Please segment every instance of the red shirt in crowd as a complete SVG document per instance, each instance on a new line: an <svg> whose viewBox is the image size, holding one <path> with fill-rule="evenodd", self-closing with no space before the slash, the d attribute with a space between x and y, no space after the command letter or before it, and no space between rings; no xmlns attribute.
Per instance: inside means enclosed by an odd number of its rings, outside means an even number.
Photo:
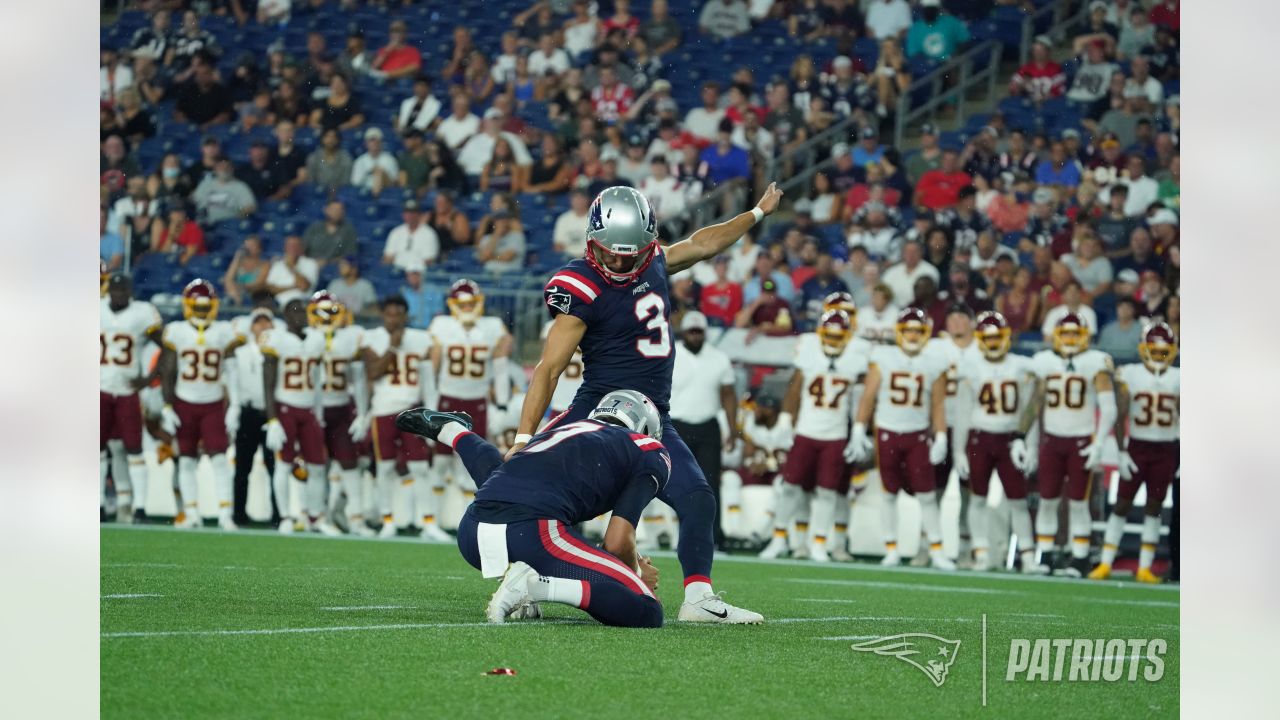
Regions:
<svg viewBox="0 0 1280 720"><path fill-rule="evenodd" d="M640 22L638 18L634 16L630 16L625 20L620 20L616 15L606 20L602 23L605 35L615 29L621 29L625 31L628 37L634 37L637 33L640 26Z"/></svg>
<svg viewBox="0 0 1280 720"><path fill-rule="evenodd" d="M186 222L177 238L173 240L179 248L195 247L196 254L205 254L206 250L203 232L195 222ZM160 233L159 250L167 250L171 240L168 227L164 227Z"/></svg>
<svg viewBox="0 0 1280 720"><path fill-rule="evenodd" d="M1179 31L1180 23L1180 4L1179 0L1174 0L1171 2L1162 2L1151 9L1149 14L1149 18L1153 25L1160 27L1166 27L1175 32Z"/></svg>
<svg viewBox="0 0 1280 720"><path fill-rule="evenodd" d="M1066 78L1061 66L1057 62L1049 61L1042 65L1032 61L1023 65L1015 74L1010 82L1010 93L1023 93L1034 102L1040 102L1047 99L1061 96L1065 91Z"/></svg>
<svg viewBox="0 0 1280 720"><path fill-rule="evenodd" d="M922 177L916 188L916 204L922 205L934 211L952 207L958 200L958 194L961 189L971 184L972 180L969 175L963 172L945 173L940 168L926 172Z"/></svg>
<svg viewBox="0 0 1280 720"><path fill-rule="evenodd" d="M736 106L732 106L726 109L725 115L735 126L743 124L744 119L744 112ZM766 115L765 109L760 107L752 106L748 106L748 110L755 114L761 125L763 125Z"/></svg>
<svg viewBox="0 0 1280 720"><path fill-rule="evenodd" d="M422 63L421 52L416 48L405 44L397 48L385 47L378 51L373 63L374 67L384 72L391 73L409 67L420 67Z"/></svg>
<svg viewBox="0 0 1280 720"><path fill-rule="evenodd" d="M870 198L871 186L861 182L850 189L845 198L845 205L852 212L857 212ZM887 207L897 207L901 198L901 191L886 186L883 191L882 200Z"/></svg>
<svg viewBox="0 0 1280 720"><path fill-rule="evenodd" d="M739 284L730 282L712 284L703 288L701 294L700 311L710 319L717 319L724 327L732 327L736 315L741 309L743 305L743 298L742 289Z"/></svg>
<svg viewBox="0 0 1280 720"><path fill-rule="evenodd" d="M630 86L618 81L610 88L606 88L602 85L598 86L591 91L591 100L596 115L602 120L609 123L615 122L626 113L634 100L634 92Z"/></svg>

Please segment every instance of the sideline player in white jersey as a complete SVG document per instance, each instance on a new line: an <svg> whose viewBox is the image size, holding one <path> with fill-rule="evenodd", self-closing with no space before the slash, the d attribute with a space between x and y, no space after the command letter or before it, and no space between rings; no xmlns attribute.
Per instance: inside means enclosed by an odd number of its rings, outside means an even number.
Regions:
<svg viewBox="0 0 1280 720"><path fill-rule="evenodd" d="M488 403L491 393L496 407L506 408L510 401L511 391L509 360L512 344L511 336L501 319L484 315L484 295L479 285L468 279L461 279L452 284L446 301L450 314L435 316L428 329L434 344L430 354L439 396L438 408L442 412L465 412L472 418L474 432L483 438L489 439ZM445 477L451 478L464 493L465 501L469 504L476 490L473 479L449 446L437 443L433 448L434 460L432 470L434 488L443 489Z"/></svg>
<svg viewBox="0 0 1280 720"><path fill-rule="evenodd" d="M882 511L886 553L881 565L896 566L901 560L897 544L897 497L901 488L910 487L921 506L922 527L928 541L931 566L939 569L954 570L956 564L943 554L940 511L935 493L936 477L933 466L942 463L948 451L944 406L947 380L947 363L940 353L924 352L933 329L928 314L917 308L907 308L900 313L895 329L895 346L877 346L872 353L863 395L857 411L854 428L846 452L846 460L859 462L871 457L872 442L867 436L867 424L874 416L878 465L885 495Z"/></svg>
<svg viewBox="0 0 1280 720"><path fill-rule="evenodd" d="M722 479L722 489L727 507L725 533L730 534L740 533L742 521L741 489L748 486L774 486L775 492L772 507L776 508L778 491L782 482L779 471L785 464L787 455L794 438L794 429L780 422L781 407L777 398L761 391L755 398L744 405L740 412L743 443L740 465L737 470L725 470L724 476L736 475L735 480Z"/></svg>
<svg viewBox="0 0 1280 720"><path fill-rule="evenodd" d="M238 428L240 406L234 364L225 362L246 339L236 333L229 322L217 320L219 300L214 286L206 280L198 278L191 281L181 293L184 319L167 323L162 334L163 354L160 365L164 403L161 413L161 424L165 432L176 437L178 447L177 474L182 503L180 527L196 528L202 525L198 504L197 468L200 451L209 458L215 482L215 493L219 504L218 523L223 530L238 530L233 518L233 469L225 454L230 444L229 436Z"/></svg>
<svg viewBox="0 0 1280 720"><path fill-rule="evenodd" d="M121 522L137 522L145 520L145 504L147 496L147 473L142 444L143 419L138 391L149 383L152 378L142 376L142 349L148 339L160 346L163 326L159 313L150 303L132 299L132 282L126 274L116 272L107 280L107 296L100 301L100 495L105 503L105 484L110 462L107 443L115 438L121 441L128 459L128 474L114 473L117 495L117 520Z"/></svg>
<svg viewBox="0 0 1280 720"><path fill-rule="evenodd" d="M281 533L292 533L297 525L316 528L328 534L327 522L324 518L327 458L323 430L320 424L321 408L320 390L324 340L321 335L307 332L307 306L301 298L286 303L283 314L287 329L270 328L258 340L263 357L266 445L278 455L273 480L273 489L282 519L278 528ZM299 455L302 459L307 473L304 515L294 515L291 500L292 464Z"/></svg>
<svg viewBox="0 0 1280 720"><path fill-rule="evenodd" d="M549 423L555 416L567 411L582 383L583 369L582 353L580 348L575 348L572 356L560 377L553 392L548 408L547 419L544 424ZM551 329L554 324L554 320L548 320L544 325L540 334L540 339L545 342Z"/></svg>
<svg viewBox="0 0 1280 720"><path fill-rule="evenodd" d="M394 421L397 414L420 404L435 408L438 402L429 358L433 346L431 336L426 330L407 327L408 306L403 297L396 295L385 299L382 304L383 326L364 333L364 362L372 394L369 412L375 458L379 507L383 518L379 537L395 537L397 530L393 516L397 486L412 484L416 489L417 510L423 521L422 538L432 540L448 540L436 522L440 499L431 485L430 472L431 450L422 436L399 430ZM408 475L402 483L399 469L402 464Z"/></svg>
<svg viewBox="0 0 1280 720"><path fill-rule="evenodd" d="M1036 390L1021 429L1030 432L1034 421L1043 406L1043 440L1039 443L1038 480L1040 503L1036 519L1036 533L1042 573L1059 572L1070 577L1081 577L1089 572L1088 559L1092 523L1088 502L1092 471L1099 467L1105 439L1115 425L1117 408L1112 379L1113 363L1109 354L1089 348L1089 328L1078 315L1069 312L1057 321L1052 334L1052 349L1041 350L1033 358L1033 369L1037 378ZM1068 502L1068 527L1071 537L1070 561L1059 568L1054 545L1059 523L1059 508L1064 486Z"/></svg>
<svg viewBox="0 0 1280 720"><path fill-rule="evenodd" d="M1171 327L1161 321L1146 328L1137 349L1142 363L1124 365L1117 370L1119 419L1116 430L1121 449L1119 466L1121 478L1117 501L1107 522L1100 564L1088 576L1093 579L1106 579L1110 574L1124 530L1124 525L1139 486L1146 485L1146 501L1138 569L1134 578L1140 582L1159 583L1161 579L1151 571L1160 534L1162 505L1169 487L1180 475L1180 369L1172 366L1178 351L1178 342ZM1126 418L1130 424L1126 433Z"/></svg>
<svg viewBox="0 0 1280 720"><path fill-rule="evenodd" d="M322 290L313 294L307 306L309 328L307 333L323 337L321 403L323 410L322 422L326 447L330 461L337 464L338 483L326 483L329 493L327 506L332 520L343 491L348 497L347 527L351 533L362 536L371 536L375 533L367 526L361 506L362 488L356 445L368 432L368 408L363 361L363 328L349 325L349 314L344 305L330 292ZM336 530L332 522L321 524L321 531L331 534Z"/></svg>
<svg viewBox="0 0 1280 720"><path fill-rule="evenodd" d="M991 569L988 494L992 473L998 473L1011 516L1011 525L1017 540L1024 572L1034 572L1035 545L1027 502L1027 480L1024 470L1027 454L1026 442L1018 430L1034 384L1030 358L1011 354L1011 330L1004 315L988 310L978 316L974 335L979 357L965 357L955 370L958 386L956 423L952 426L954 466L961 478L966 478L976 499L967 507L968 525L972 533L973 569L983 571Z"/></svg>
<svg viewBox="0 0 1280 720"><path fill-rule="evenodd" d="M859 387L866 375L870 344L861 340L854 342L854 323L845 311L836 309L823 312L815 331L800 336L793 361L794 370L784 402L780 423L785 427L794 423L794 440L782 470L783 480L775 510L773 537L760 556L766 558L777 557L790 546L793 556L810 558L816 561L847 560L847 531L833 532L837 506L842 502L847 507L850 473L844 457ZM787 529L797 516L811 516L813 536L811 544L806 536L808 528L798 521L794 537L788 543Z"/></svg>

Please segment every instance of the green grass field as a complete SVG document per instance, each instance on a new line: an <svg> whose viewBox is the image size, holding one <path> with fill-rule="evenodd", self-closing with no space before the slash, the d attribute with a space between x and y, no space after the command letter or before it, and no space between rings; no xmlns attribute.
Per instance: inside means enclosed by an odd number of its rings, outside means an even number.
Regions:
<svg viewBox="0 0 1280 720"><path fill-rule="evenodd" d="M121 528L101 531L101 708L103 717L155 718L194 717L510 717L553 718L627 715L646 718L749 717L1175 717L1178 712L1179 593L1168 587L879 568L867 565L818 566L789 561L717 560L714 578L728 600L764 613L765 626L684 625L674 620L682 597L678 562L668 552L657 557L668 624L659 631L603 628L573 608L551 607L544 620L487 626L482 612L495 583L482 580L451 546L379 541ZM1157 682L1006 682L1005 671L1012 638L1162 638L1168 643L1163 678ZM853 651L851 644L898 633L927 633L962 642L944 684L938 688L922 671L897 658ZM986 618L987 707L983 707L983 613ZM495 667L514 667L516 677L486 676Z"/></svg>

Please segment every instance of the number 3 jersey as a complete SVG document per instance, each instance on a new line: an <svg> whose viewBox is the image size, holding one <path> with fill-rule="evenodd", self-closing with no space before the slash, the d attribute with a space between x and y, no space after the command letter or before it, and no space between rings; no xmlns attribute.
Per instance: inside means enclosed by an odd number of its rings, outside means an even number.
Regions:
<svg viewBox="0 0 1280 720"><path fill-rule="evenodd" d="M674 360L670 327L669 287L665 254L659 247L651 263L634 281L624 286L611 284L590 267L585 259L575 259L554 274L544 288L544 299L552 316L567 314L581 319L587 327L580 345L584 367L583 383L576 397L594 399L616 389L634 389L647 395L664 414L668 412Z"/></svg>
<svg viewBox="0 0 1280 720"><path fill-rule="evenodd" d="M317 401L316 384L324 353L324 338L314 333L306 333L302 338L286 329L270 328L263 332L258 341L262 354L276 357L278 361L274 394L276 402L299 408L309 409L315 407Z"/></svg>
<svg viewBox="0 0 1280 720"><path fill-rule="evenodd" d="M879 369L880 378L876 401L874 420L877 428L901 434L920 432L929 429L931 422L931 399L933 383L949 370L949 359L944 353L931 351L927 347L914 355L908 355L898 345L874 347L869 364Z"/></svg>
<svg viewBox="0 0 1280 720"><path fill-rule="evenodd" d="M802 375L801 403L795 429L797 435L820 441L847 440L854 406L854 387L862 382L867 370L871 346L867 341L856 338L847 344L840 355L833 358L824 353L821 342L816 333L801 335L797 343L793 365Z"/></svg>
<svg viewBox="0 0 1280 720"><path fill-rule="evenodd" d="M1150 442L1167 442L1178 441L1180 434L1180 369L1171 366L1158 375L1142 364L1130 364L1119 367L1116 378L1126 386L1130 400L1129 411L1130 424L1129 436L1134 439Z"/></svg>
<svg viewBox="0 0 1280 720"><path fill-rule="evenodd" d="M323 385L321 391L321 402L324 407L344 407L352 402L349 373L351 363L362 359L362 352L364 329L357 326L348 326L327 331L320 328L308 328L307 334L320 336L324 345L324 351L322 359L323 369Z"/></svg>
<svg viewBox="0 0 1280 720"><path fill-rule="evenodd" d="M175 394L179 399L189 403L205 404L221 401L224 395L224 388L222 371L225 351L239 337L229 322L215 321L202 330L187 320L172 321L165 326L162 337L163 345L176 355L176 373Z"/></svg>
<svg viewBox="0 0 1280 720"><path fill-rule="evenodd" d="M440 365L438 389L441 396L465 400L478 400L487 398L493 381L491 356L495 347L508 333L500 318L486 316L479 317L469 328L455 317L442 315L433 319L428 330L434 341L440 348Z"/></svg>
<svg viewBox="0 0 1280 720"><path fill-rule="evenodd" d="M1034 374L1044 383L1043 431L1058 437L1077 437L1093 435L1095 429L1097 404L1094 382L1097 375L1114 369L1110 355L1097 350L1089 349L1067 358L1051 350L1043 350L1035 354L1032 359Z"/></svg>
<svg viewBox="0 0 1280 720"><path fill-rule="evenodd" d="M957 380L968 385L972 402L971 415L967 419L972 429L998 434L1014 433L1018 430L1023 412L1033 387L1032 382L1033 373L1031 358L1007 353L999 362L992 362L979 355L975 357L967 357L956 369Z"/></svg>
<svg viewBox="0 0 1280 720"><path fill-rule="evenodd" d="M135 393L129 382L140 375L142 350L150 330L162 328L162 321L154 306L149 303L134 300L118 313L111 309L109 298L103 298L100 304L100 332L101 350L100 373L100 391L115 395L130 395Z"/></svg>
<svg viewBox="0 0 1280 720"><path fill-rule="evenodd" d="M433 341L430 334L426 330L407 328L403 332L399 345L394 354L394 360L383 375L373 384L370 411L373 416L385 416L399 413L423 402L420 378L423 362L428 360ZM375 328L364 334L364 346L380 357L390 349L390 333L384 328Z"/></svg>

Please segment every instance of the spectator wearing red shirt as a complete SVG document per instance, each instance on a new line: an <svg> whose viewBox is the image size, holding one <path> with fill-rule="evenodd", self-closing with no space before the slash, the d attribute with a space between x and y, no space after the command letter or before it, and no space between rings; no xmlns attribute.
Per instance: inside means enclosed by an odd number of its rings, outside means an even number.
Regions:
<svg viewBox="0 0 1280 720"><path fill-rule="evenodd" d="M960 189L972 183L971 177L958 168L958 154L954 148L944 148L940 168L924 173L916 187L915 195L916 203L935 211L951 207L957 202Z"/></svg>
<svg viewBox="0 0 1280 720"><path fill-rule="evenodd" d="M703 287L699 310L717 327L733 327L736 316L743 306L742 286L728 279L729 259L728 255L719 255L714 259L715 282Z"/></svg>
<svg viewBox="0 0 1280 720"><path fill-rule="evenodd" d="M728 95L730 104L724 115L731 120L735 127L743 124L746 113L754 113L762 125L766 116L765 108L750 105L751 90L749 86L735 84L730 87Z"/></svg>
<svg viewBox="0 0 1280 720"><path fill-rule="evenodd" d="M391 23L388 44L377 52L372 63L373 67L391 79L417 75L423 65L420 51L416 48L406 44L407 27L403 20L396 20Z"/></svg>
<svg viewBox="0 0 1280 720"><path fill-rule="evenodd" d="M791 311L788 303L778 296L776 282L767 278L762 281L760 294L752 303L738 312L734 325L739 328L749 328L748 342L761 334L773 336L790 335L793 327Z"/></svg>
<svg viewBox="0 0 1280 720"><path fill-rule="evenodd" d="M599 74L600 84L591 91L591 102L597 117L609 124L614 124L627 112L634 100L634 92L631 87L620 82L615 69L611 67L602 67Z"/></svg>
<svg viewBox="0 0 1280 720"><path fill-rule="evenodd" d="M616 29L624 31L628 38L635 36L641 24L638 18L629 13L629 0L615 0L614 5L615 12L613 16L603 22L604 31L606 35Z"/></svg>
<svg viewBox="0 0 1280 720"><path fill-rule="evenodd" d="M853 186L845 196L844 203L843 218L845 222L849 222L863 205L870 200L879 200L887 207L897 207L901 199L901 192L894 188L884 185L885 174L882 166L878 162L866 166L866 181Z"/></svg>
<svg viewBox="0 0 1280 720"><path fill-rule="evenodd" d="M1164 0L1151 8L1149 18L1153 25L1170 29L1175 33L1179 32L1180 22L1180 0Z"/></svg>
<svg viewBox="0 0 1280 720"><path fill-rule="evenodd" d="M152 223L151 251L179 254L179 264L186 264L193 256L206 254L206 250L203 232L197 224L189 220L185 205L181 202L175 202L169 210L167 223Z"/></svg>
<svg viewBox="0 0 1280 720"><path fill-rule="evenodd" d="M1010 95L1024 95L1037 104L1045 100L1063 95L1066 81L1061 65L1053 61L1050 55L1052 44L1048 37L1041 35L1034 40L1031 60L1022 66L1011 79L1009 89Z"/></svg>

